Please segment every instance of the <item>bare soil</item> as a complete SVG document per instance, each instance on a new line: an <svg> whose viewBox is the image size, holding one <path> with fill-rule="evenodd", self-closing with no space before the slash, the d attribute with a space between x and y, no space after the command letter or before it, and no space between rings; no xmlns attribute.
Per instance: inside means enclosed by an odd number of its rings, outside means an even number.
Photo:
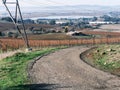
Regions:
<svg viewBox="0 0 120 90"><path fill-rule="evenodd" d="M111 24L109 25L103 25L98 29L94 29L94 31L101 31L114 32L120 32L120 24Z"/></svg>
<svg viewBox="0 0 120 90"><path fill-rule="evenodd" d="M112 24L108 25L103 25L100 27L101 29L112 30L119 30L120 32L120 24Z"/></svg>
<svg viewBox="0 0 120 90"><path fill-rule="evenodd" d="M77 46L79 47L74 47L61 50L55 52L43 57L37 61L36 62L33 67L29 72L31 80L32 80L32 84L37 87L32 87L33 89L31 90L120 90L120 77L115 76L110 74L111 73L104 72L100 70L94 68L84 62L80 58L80 54L85 51L89 49L91 47L83 46Z"/></svg>
<svg viewBox="0 0 120 90"><path fill-rule="evenodd" d="M0 54L0 60L4 59L5 58L13 55L18 52L20 52L20 50L15 50L17 51L12 51L1 53Z"/></svg>

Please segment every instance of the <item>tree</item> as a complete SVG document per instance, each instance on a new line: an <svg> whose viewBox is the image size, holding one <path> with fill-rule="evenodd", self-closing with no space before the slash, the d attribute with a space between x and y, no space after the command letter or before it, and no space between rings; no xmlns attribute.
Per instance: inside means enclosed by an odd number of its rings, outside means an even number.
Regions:
<svg viewBox="0 0 120 90"><path fill-rule="evenodd" d="M111 21L111 17L107 15L105 15L101 17L105 20L103 21Z"/></svg>
<svg viewBox="0 0 120 90"><path fill-rule="evenodd" d="M0 19L4 21L12 22L12 19L9 17L4 17Z"/></svg>
<svg viewBox="0 0 120 90"><path fill-rule="evenodd" d="M97 21L97 17L93 17L92 21Z"/></svg>
<svg viewBox="0 0 120 90"><path fill-rule="evenodd" d="M2 32L0 32L0 36L2 36Z"/></svg>
<svg viewBox="0 0 120 90"><path fill-rule="evenodd" d="M56 21L55 20L51 20L50 23L50 25L55 25L56 23Z"/></svg>
<svg viewBox="0 0 120 90"><path fill-rule="evenodd" d="M68 32L68 28L66 26L65 28L65 33L67 33Z"/></svg>
<svg viewBox="0 0 120 90"><path fill-rule="evenodd" d="M34 28L35 27L29 27L28 30L32 31Z"/></svg>

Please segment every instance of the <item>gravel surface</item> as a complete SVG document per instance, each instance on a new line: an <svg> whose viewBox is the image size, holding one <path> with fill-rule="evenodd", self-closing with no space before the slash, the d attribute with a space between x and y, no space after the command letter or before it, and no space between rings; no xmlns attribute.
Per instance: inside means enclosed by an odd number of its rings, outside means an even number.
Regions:
<svg viewBox="0 0 120 90"><path fill-rule="evenodd" d="M80 54L84 51L90 48L91 47L83 46L77 46L79 47L74 47L61 50L55 52L43 57L35 63L33 67L30 71L30 76L33 82L34 88L33 86L31 90L120 90L120 77L115 76L110 74L96 69L87 64L80 59Z"/></svg>

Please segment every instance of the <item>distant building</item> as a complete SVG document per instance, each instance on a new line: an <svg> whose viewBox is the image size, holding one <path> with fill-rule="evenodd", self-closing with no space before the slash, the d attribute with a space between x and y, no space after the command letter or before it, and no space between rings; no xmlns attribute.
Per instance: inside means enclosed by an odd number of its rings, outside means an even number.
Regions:
<svg viewBox="0 0 120 90"><path fill-rule="evenodd" d="M90 36L88 35L78 31L71 31L67 33L66 34L66 35L75 36Z"/></svg>
<svg viewBox="0 0 120 90"><path fill-rule="evenodd" d="M94 25L101 24L112 24L114 22L109 22L105 21L107 22L103 21L95 21L93 22L89 22L90 25Z"/></svg>
<svg viewBox="0 0 120 90"><path fill-rule="evenodd" d="M49 20L45 19L38 19L34 21L36 22L34 23L39 24L49 24Z"/></svg>
<svg viewBox="0 0 120 90"><path fill-rule="evenodd" d="M69 23L71 21L67 20L56 20L56 24L60 24Z"/></svg>

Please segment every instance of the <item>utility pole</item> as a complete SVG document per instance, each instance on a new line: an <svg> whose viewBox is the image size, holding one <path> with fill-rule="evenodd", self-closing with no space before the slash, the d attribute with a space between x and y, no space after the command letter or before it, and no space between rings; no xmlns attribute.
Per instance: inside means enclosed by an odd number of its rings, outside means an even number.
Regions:
<svg viewBox="0 0 120 90"><path fill-rule="evenodd" d="M6 0L2 0L3 3L5 7L13 22L16 28L22 37L25 43L27 50L31 50L29 44L27 35L24 22L23 19L20 7L18 0L14 0L14 2L12 1ZM12 14L12 13L9 8L8 5L12 5L11 4L15 6L15 14ZM20 21L21 21L22 29L20 29L18 22L18 16ZM22 31L23 29L23 33Z"/></svg>

